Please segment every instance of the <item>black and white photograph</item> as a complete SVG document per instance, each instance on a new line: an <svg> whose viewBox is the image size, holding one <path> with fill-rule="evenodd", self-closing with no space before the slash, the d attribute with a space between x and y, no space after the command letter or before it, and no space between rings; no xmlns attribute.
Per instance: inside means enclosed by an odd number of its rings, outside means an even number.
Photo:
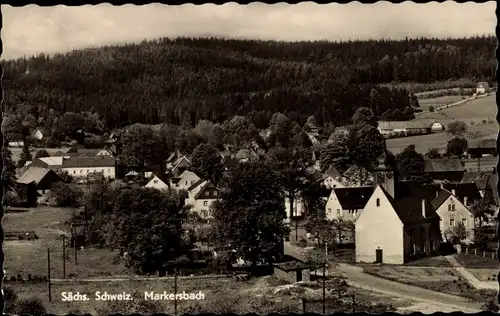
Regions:
<svg viewBox="0 0 500 316"><path fill-rule="evenodd" d="M498 211L500 204L497 168L497 48L495 2L394 3L383 1L374 3L223 4L145 5L13 6L2 4L2 49L1 181L4 314L9 315L58 315L165 314L172 315L270 313L413 313L499 311Z"/></svg>

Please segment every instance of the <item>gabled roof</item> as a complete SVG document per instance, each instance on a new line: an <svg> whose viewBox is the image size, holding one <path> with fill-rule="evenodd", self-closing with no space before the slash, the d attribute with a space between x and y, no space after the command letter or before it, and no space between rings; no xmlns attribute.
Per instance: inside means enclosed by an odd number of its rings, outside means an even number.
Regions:
<svg viewBox="0 0 500 316"><path fill-rule="evenodd" d="M483 148L492 149L496 149L497 147L497 140L495 139L483 139L479 140L475 140L470 142L470 144L468 144L468 149Z"/></svg>
<svg viewBox="0 0 500 316"><path fill-rule="evenodd" d="M18 183L27 184L28 184L34 181L37 185L48 173L55 172L48 168L30 167L17 181Z"/></svg>
<svg viewBox="0 0 500 316"><path fill-rule="evenodd" d="M207 181L202 185L202 186L199 191L195 194L194 199L195 200L199 199L202 195L203 193L208 191L209 190L213 190L218 192L218 190L211 182ZM203 196L203 199L216 199L219 197L212 195L208 195L210 196Z"/></svg>
<svg viewBox="0 0 500 316"><path fill-rule="evenodd" d="M200 179L198 180L189 187L188 188L188 189L186 190L191 191L197 187L204 182L206 181L202 179Z"/></svg>
<svg viewBox="0 0 500 316"><path fill-rule="evenodd" d="M63 163L64 157L62 156L51 156L53 157L48 157L36 158L39 160L49 166L61 166Z"/></svg>
<svg viewBox="0 0 500 316"><path fill-rule="evenodd" d="M104 156L82 157L72 157L67 159L63 159L62 168L76 168L109 167L114 167L116 162L114 157L108 156L102 155Z"/></svg>
<svg viewBox="0 0 500 316"><path fill-rule="evenodd" d="M325 178L329 176L333 178L342 177L342 176L338 170L335 167L331 166L325 171Z"/></svg>
<svg viewBox="0 0 500 316"><path fill-rule="evenodd" d="M144 186L148 187L152 182L153 184L155 180L158 181L160 182L154 185L156 185L160 184L164 186L164 187L168 187L168 185L157 176L155 174L152 179Z"/></svg>
<svg viewBox="0 0 500 316"><path fill-rule="evenodd" d="M493 175L492 173L480 172L474 171L476 172L472 172L468 171L470 172L465 172L461 182L464 183L475 183L477 186L479 190L485 190L488 186L490 179Z"/></svg>
<svg viewBox="0 0 500 316"><path fill-rule="evenodd" d="M429 173L434 172L464 172L465 169L460 159L456 158L452 158L448 159L429 159L425 160L425 172Z"/></svg>
<svg viewBox="0 0 500 316"><path fill-rule="evenodd" d="M396 198L392 198L381 186L382 190L386 195L393 206L398 216L404 224L407 224L421 221L430 218L438 217L438 216L429 198L430 190L421 189L414 183L398 183L396 187L396 193L395 191ZM424 200L425 210L425 218L423 217L422 210L422 200Z"/></svg>
<svg viewBox="0 0 500 316"><path fill-rule="evenodd" d="M431 120L433 121L425 121L419 120L417 121L379 121L378 124L378 128L382 130L404 129L429 129L437 121Z"/></svg>
<svg viewBox="0 0 500 316"><path fill-rule="evenodd" d="M469 201L471 201L481 199L481 196L478 188L476 184L474 183L444 183L443 188L451 192L455 189L455 194L454 194L457 198L463 202L464 201L464 197L467 197Z"/></svg>
<svg viewBox="0 0 500 316"><path fill-rule="evenodd" d="M453 194L447 190L441 190L436 198L431 201L431 203L436 210Z"/></svg>
<svg viewBox="0 0 500 316"><path fill-rule="evenodd" d="M357 188L337 188L333 189L334 192L339 202L344 210L351 209L363 209L373 193L374 189L373 187L359 187Z"/></svg>
<svg viewBox="0 0 500 316"><path fill-rule="evenodd" d="M125 176L135 176L139 175L139 173L133 170L129 171Z"/></svg>

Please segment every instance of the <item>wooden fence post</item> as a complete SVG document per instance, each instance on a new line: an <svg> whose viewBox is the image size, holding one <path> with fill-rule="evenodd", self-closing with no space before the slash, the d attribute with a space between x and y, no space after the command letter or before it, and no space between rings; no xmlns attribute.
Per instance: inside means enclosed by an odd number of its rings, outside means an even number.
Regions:
<svg viewBox="0 0 500 316"><path fill-rule="evenodd" d="M477 256L477 249L474 249L474 255Z"/></svg>
<svg viewBox="0 0 500 316"><path fill-rule="evenodd" d="M487 252L483 251L483 259L486 255L484 254Z"/></svg>

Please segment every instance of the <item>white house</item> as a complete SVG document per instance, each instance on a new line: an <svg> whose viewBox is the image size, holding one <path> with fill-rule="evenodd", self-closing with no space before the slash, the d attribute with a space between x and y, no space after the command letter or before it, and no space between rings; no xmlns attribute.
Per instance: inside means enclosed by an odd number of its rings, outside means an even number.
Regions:
<svg viewBox="0 0 500 316"><path fill-rule="evenodd" d="M466 232L465 242L471 242L474 237L474 216L468 207L469 202L466 196L464 203L455 196L455 190L452 192L444 189L439 192L437 197L432 202L433 206L440 218L440 228L443 240L444 241L449 239L449 233L458 223L462 223L464 225Z"/></svg>
<svg viewBox="0 0 500 316"><path fill-rule="evenodd" d="M66 172L71 176L77 178L82 178L94 174L102 174L104 178L113 179L115 178L115 161L114 157L105 156L83 157L59 156L54 157L49 157L37 158L29 165L35 167L49 168L55 170L61 170Z"/></svg>
<svg viewBox="0 0 500 316"><path fill-rule="evenodd" d="M373 187L355 187L353 188L338 188L332 189L330 196L329 196L325 206L325 213L327 218L331 220L338 219L342 219L355 222L363 210L368 200L373 193L374 189Z"/></svg>
<svg viewBox="0 0 500 316"><path fill-rule="evenodd" d="M32 134L32 136L33 138L38 140L42 140L44 136L40 129L36 129Z"/></svg>
<svg viewBox="0 0 500 316"><path fill-rule="evenodd" d="M212 219L214 214L211 214L210 209L211 205L218 199L219 195L219 190L211 183L208 181L199 180L193 185L188 192L188 196L185 201L186 205L190 205L192 211L197 213L201 218L206 219Z"/></svg>
<svg viewBox="0 0 500 316"><path fill-rule="evenodd" d="M185 170L177 177L172 177L170 180L170 187L175 189L178 190L187 190L194 184L201 179L201 178L191 171Z"/></svg>
<svg viewBox="0 0 500 316"><path fill-rule="evenodd" d="M329 189L338 188L343 188L344 186L343 181L342 183L343 178L339 171L331 165L325 172L323 176L323 182L322 182L324 187Z"/></svg>
<svg viewBox="0 0 500 316"><path fill-rule="evenodd" d="M160 190L164 190L168 189L168 185L160 179L155 175L145 186L145 187L150 188L154 188Z"/></svg>
<svg viewBox="0 0 500 316"><path fill-rule="evenodd" d="M489 84L486 82L479 82L477 86L476 93L479 94L485 94L487 91L489 87Z"/></svg>

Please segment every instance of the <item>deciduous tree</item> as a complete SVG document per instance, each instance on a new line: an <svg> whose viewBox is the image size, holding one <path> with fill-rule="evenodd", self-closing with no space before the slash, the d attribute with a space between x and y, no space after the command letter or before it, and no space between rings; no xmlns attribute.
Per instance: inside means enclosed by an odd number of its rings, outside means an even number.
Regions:
<svg viewBox="0 0 500 316"><path fill-rule="evenodd" d="M193 152L191 159L192 166L195 173L203 179L209 180L216 186L218 185L220 180L221 180L224 167L222 163L222 158L220 154L215 147L210 144L203 143L197 146Z"/></svg>
<svg viewBox="0 0 500 316"><path fill-rule="evenodd" d="M403 180L419 181L426 182L429 180L425 172L425 160L422 154L415 151L415 145L409 145L400 153L396 155L396 160L398 173L399 177Z"/></svg>

